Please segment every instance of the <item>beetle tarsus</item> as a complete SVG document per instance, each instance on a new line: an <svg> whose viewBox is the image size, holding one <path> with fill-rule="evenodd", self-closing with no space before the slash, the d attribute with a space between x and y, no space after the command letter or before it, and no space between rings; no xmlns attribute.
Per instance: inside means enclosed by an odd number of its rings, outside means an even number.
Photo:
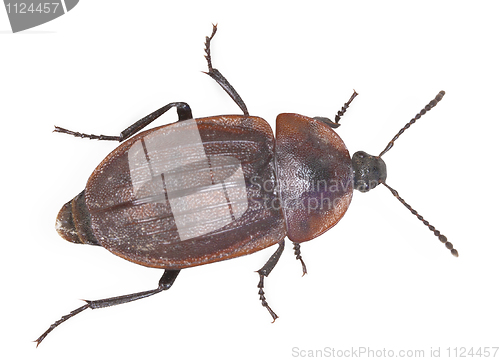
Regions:
<svg viewBox="0 0 500 361"><path fill-rule="evenodd" d="M337 127L341 125L339 123L341 116L343 116L349 106L354 99L358 94L354 89L353 92L353 93L348 101L345 103L344 104L340 111L338 111L336 116L335 117L335 124L337 124L336 128Z"/></svg>
<svg viewBox="0 0 500 361"><path fill-rule="evenodd" d="M208 68L209 72L203 72L208 75L218 83L227 93L239 107L243 112L243 114L246 116L250 115L245 104L241 97L234 88L222 74L217 69L213 68L211 58L211 53L210 49L211 41L215 35L217 30L217 24L213 25L213 29L212 33L210 37L206 37L205 46L205 57L207 61Z"/></svg>
<svg viewBox="0 0 500 361"><path fill-rule="evenodd" d="M213 29L212 33L210 37L206 37L205 44L205 53L206 53L205 57L207 61L208 65L209 72L213 70L211 60L210 43L217 31L217 24L211 24L213 25Z"/></svg>
<svg viewBox="0 0 500 361"><path fill-rule="evenodd" d="M313 118L324 123L334 129L340 127L340 123L339 122L341 118L345 113L347 109L351 103L358 94L355 90L354 91L349 100L345 103L344 104L340 111L338 111L335 117L335 122L326 117L317 116Z"/></svg>
<svg viewBox="0 0 500 361"><path fill-rule="evenodd" d="M302 258L300 248L300 244L295 242L294 243L294 248L293 246L295 257L296 255L296 259L300 261L302 266L303 276L307 274L307 269L305 263Z"/></svg>
<svg viewBox="0 0 500 361"><path fill-rule="evenodd" d="M259 291L259 296L263 307L267 309L273 318L273 323L278 317L274 311L269 306L264 295L264 277L269 276L273 269L276 265L280 257L283 252L285 243L284 240L280 241L278 249L273 254L266 263L261 269L257 271L260 277L258 285Z"/></svg>
<svg viewBox="0 0 500 361"><path fill-rule="evenodd" d="M277 318L279 318L279 317L270 307L264 295L265 293L263 289L264 287L264 274L260 274L260 280L258 286L259 290L258 295L259 293L259 298L261 301L262 306L266 308L270 314L273 319L272 323L274 323Z"/></svg>
<svg viewBox="0 0 500 361"><path fill-rule="evenodd" d="M61 127L55 126L54 132L62 133L75 136L75 137L84 138L88 138L92 140L104 140L121 141L121 140L120 136L112 136L100 135L88 134L77 132L71 131Z"/></svg>
<svg viewBox="0 0 500 361"><path fill-rule="evenodd" d="M87 300L86 302L88 303L83 306L79 307L79 308L72 311L68 314L64 316L63 316L57 321L52 324L38 339L33 342L37 342L36 347L40 346L39 345L52 330L65 321L81 312L90 307L90 305Z"/></svg>

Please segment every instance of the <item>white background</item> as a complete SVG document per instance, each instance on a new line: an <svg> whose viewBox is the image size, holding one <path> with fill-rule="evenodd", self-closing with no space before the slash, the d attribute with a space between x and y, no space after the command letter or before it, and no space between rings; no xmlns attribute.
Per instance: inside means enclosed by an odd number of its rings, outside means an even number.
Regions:
<svg viewBox="0 0 500 361"><path fill-rule="evenodd" d="M369 348L373 350L424 350L426 357L439 348L446 359L448 347L499 347L500 296L498 290L499 265L497 136L499 128L499 12L493 1L420 1L416 2L380 1L251 1L109 1L82 0L72 11L58 19L28 31L12 35L5 11L0 11L0 84L2 229L0 358L4 359L59 360L152 360L210 359L229 360L271 360L294 359L294 350ZM220 25L213 46L213 61L244 98L251 114L266 118L274 128L275 115L286 112L333 117L355 88L359 95L337 129L352 154L359 149L377 155L398 130L441 90L447 91L441 103L406 132L385 157L390 185L454 244L461 256L454 259L443 245L382 186L367 194L355 193L349 211L334 229L301 247L310 273L303 278L289 241L279 264L266 282L266 297L280 318L274 323L258 301L256 272L275 249L228 261L182 271L171 290L145 300L102 310L86 311L57 328L36 350L33 342L54 320L83 304L81 299L97 299L155 288L162 272L124 261L101 248L71 244L58 237L53 226L59 208L84 188L87 177L116 143L82 140L52 132L54 124L82 132L115 135L138 119L172 101L188 101L196 117L240 112L225 93L207 76L203 50L205 36L211 34L212 22ZM155 124L175 120L174 111Z"/></svg>

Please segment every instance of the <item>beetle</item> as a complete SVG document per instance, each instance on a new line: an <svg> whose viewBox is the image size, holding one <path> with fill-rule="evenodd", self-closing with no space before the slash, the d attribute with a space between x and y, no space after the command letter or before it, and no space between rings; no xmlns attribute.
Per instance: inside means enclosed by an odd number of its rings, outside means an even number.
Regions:
<svg viewBox="0 0 500 361"><path fill-rule="evenodd" d="M278 248L259 271L258 293L263 307L267 309L274 322L278 317L266 301L264 290L264 277L269 276L283 252L285 236L293 242L295 258L301 262L303 275L307 273L299 245L317 237L336 225L348 209L354 189L366 192L382 184L444 243L455 257L458 253L442 234L407 203L386 183L387 171L382 156L391 149L401 134L440 101L446 93L441 92L398 132L377 157L359 150L351 158L343 141L334 130L340 126L339 120L357 95L355 91L332 121L324 117L310 117L287 113L278 115L276 122L276 138L265 119L250 115L243 100L223 75L212 66L210 46L218 28L214 24L211 36L206 37L205 50L209 75L223 88L242 110L243 115L223 115L194 119L189 105L183 102L170 103L136 122L116 136L86 134L72 131L56 126L54 131L83 138L118 141L122 143L104 159L91 175L84 190L61 208L56 221L57 232L67 241L104 247L117 256L146 267L161 268L164 272L156 289L110 298L91 301L58 320L36 340L37 346L55 327L84 310L108 307L141 299L169 289L182 269L247 255L277 244ZM140 132L145 127L171 108L176 108L179 121Z"/></svg>

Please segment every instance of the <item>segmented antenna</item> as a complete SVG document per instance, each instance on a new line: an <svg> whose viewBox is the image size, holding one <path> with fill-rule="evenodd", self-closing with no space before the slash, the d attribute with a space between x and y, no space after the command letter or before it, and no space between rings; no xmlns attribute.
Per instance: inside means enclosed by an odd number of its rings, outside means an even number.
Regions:
<svg viewBox="0 0 500 361"><path fill-rule="evenodd" d="M447 237L440 233L440 231L438 230L427 221L422 216L400 197L397 191L389 186L384 182L381 183L388 188L392 193L405 207L409 209L412 214L413 214L429 228L438 238L446 247L446 248L450 250L453 256L458 257L458 250L454 249L452 243L447 241Z"/></svg>
<svg viewBox="0 0 500 361"><path fill-rule="evenodd" d="M425 114L438 104L438 102L442 99L445 94L445 92L444 91L440 91L435 98L431 101L412 119L402 128L388 144L384 150L379 154L379 158L380 157L390 150L393 147L394 143L405 130L407 129Z"/></svg>
<svg viewBox="0 0 500 361"><path fill-rule="evenodd" d="M442 234L433 226L426 220L403 199L401 198L396 190L392 188L384 182L380 182L389 189L394 196L413 214L429 228L438 238L451 252L453 256L458 257L458 251L454 249L452 243L447 241L447 237ZM445 94L445 91L440 91L434 99L429 102L420 112L403 127L388 144L384 150L380 153L379 157L381 157L393 147L394 143L399 137L401 134L425 114L438 104Z"/></svg>

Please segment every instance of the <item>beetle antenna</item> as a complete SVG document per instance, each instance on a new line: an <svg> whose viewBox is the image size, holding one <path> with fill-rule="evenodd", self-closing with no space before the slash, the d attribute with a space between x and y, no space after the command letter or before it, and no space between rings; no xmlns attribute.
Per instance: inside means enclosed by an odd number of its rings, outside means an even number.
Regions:
<svg viewBox="0 0 500 361"><path fill-rule="evenodd" d="M400 130L388 144L384 150L379 154L379 158L380 157L390 150L393 147L394 143L405 130L407 129L425 114L438 104L438 102L442 99L445 94L445 92L444 91L440 91L433 100L432 100L412 119Z"/></svg>
<svg viewBox="0 0 500 361"><path fill-rule="evenodd" d="M458 257L458 250L454 249L452 243L447 241L447 237L440 233L440 231L438 230L422 217L422 216L400 197L397 191L389 186L384 182L380 182L389 189L392 193L405 207L409 209L412 214L413 214L429 228L438 238L446 247L446 248L450 250L453 256Z"/></svg>

